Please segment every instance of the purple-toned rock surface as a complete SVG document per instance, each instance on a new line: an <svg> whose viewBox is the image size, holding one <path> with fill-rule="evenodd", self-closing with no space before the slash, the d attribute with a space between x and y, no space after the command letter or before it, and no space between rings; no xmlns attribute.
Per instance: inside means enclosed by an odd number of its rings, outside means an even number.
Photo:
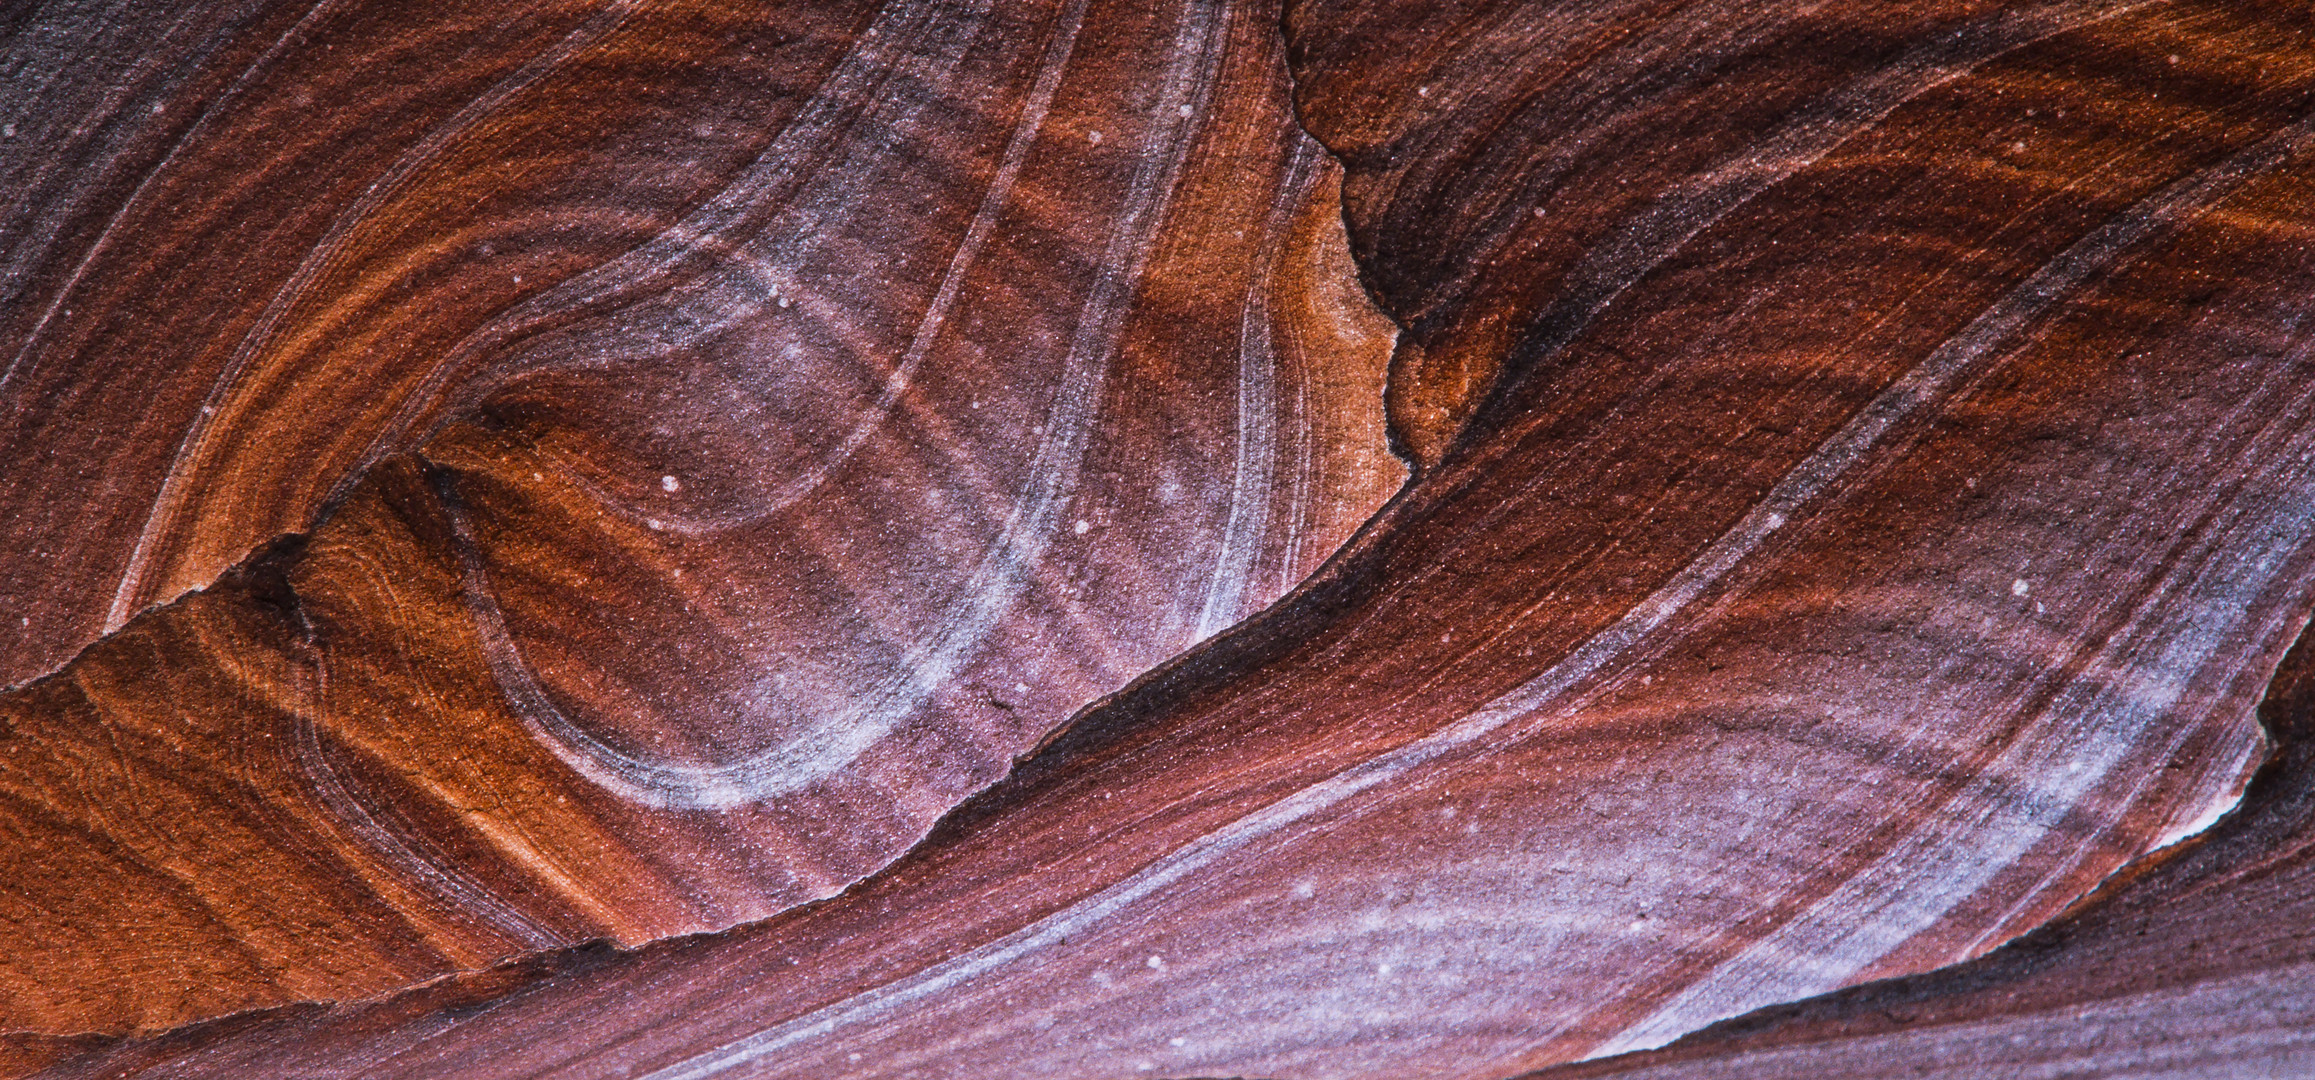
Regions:
<svg viewBox="0 0 2315 1080"><path fill-rule="evenodd" d="M31 282L11 435L39 465L1 489L32 549L70 552L70 574L15 555L31 683L0 702L6 918L20 930L0 983L17 1069L61 1076L1445 1077L1968 1073L2217 1075L2300 1060L2303 662L2269 687L2315 604L2314 36L2289 4L2099 2L1108 5L1079 1L1002 9L570 10L368 32L353 11L197 13L135 41L102 11L10 47L95 58L41 84L102 138L8 159L52 186L8 237L60 222ZM137 93L214 117L157 140ZM286 163L330 144L361 183ZM366 96L388 57L443 58ZM233 247L184 206L270 239ZM170 241L220 262L204 272L151 255ZM306 94L305 125L259 122Z"/></svg>

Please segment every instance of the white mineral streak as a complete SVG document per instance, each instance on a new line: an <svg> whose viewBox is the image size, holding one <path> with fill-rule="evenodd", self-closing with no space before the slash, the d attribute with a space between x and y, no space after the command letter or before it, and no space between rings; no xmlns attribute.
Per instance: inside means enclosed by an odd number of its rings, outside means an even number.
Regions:
<svg viewBox="0 0 2315 1080"><path fill-rule="evenodd" d="M2070 685L1965 788L1931 813L1924 825L1858 875L1595 1050L1594 1057L1654 1047L1720 1018L1836 988L1948 913L2034 847L2114 768L2128 760L2165 761L2188 732L2182 727L2154 746L2145 741L2222 646L2239 640L2251 602L2268 589L2284 560L2310 542L2315 516L2303 509L2260 528L2209 528L2174 573ZM2122 214L2048 263L1923 364L1957 370L2066 297L2088 277L2109 270L2212 207L2247 180L2304 151L2315 131L2311 117L2203 172L2178 181ZM2307 472L2306 424L2270 424L2288 445L2261 445L2245 453L2261 470L2246 486L2259 494L2248 507L2225 499L2239 489L2203 488L2186 518L2273 518L2273 506L2315 507L2315 479ZM2254 393L2237 405L2236 413L2265 398Z"/></svg>
<svg viewBox="0 0 2315 1080"><path fill-rule="evenodd" d="M965 662L1009 609L1060 525L1058 518L1074 493L1108 363L1150 250L1149 238L1164 219L1221 56L1227 19L1186 20L1162 85L1166 99L1142 135L1143 149L1072 333L1055 363L1054 397L1020 491L999 533L965 575L957 596L890 664L858 674L858 681L797 737L734 762L701 765L653 760L611 746L568 717L548 698L509 632L478 554L467 546L468 597L489 664L511 704L536 736L572 768L625 799L662 808L720 808L758 801L810 785L852 761L920 707ZM936 58L871 56L844 66L823 91L828 118L803 110L815 125L859 105L847 80L888 75L896 66L927 67L902 83L902 100L921 101L921 87L953 72L971 38L950 28L931 34L932 43L952 51ZM1086 5L1078 0L1064 12L998 178L1006 184L1017 173L1061 76ZM908 353L876 407L886 411L939 325L970 253L961 248ZM762 243L770 256L794 259L827 229L820 215L808 214ZM740 298L734 285L697 317L680 320L700 333L731 321ZM664 526L701 534L732 528L770 512L760 504L738 519L684 521L661 512ZM977 246L1003 205L1003 194L993 189L966 241ZM804 199L833 213L852 201L833 188ZM870 39L904 50L914 35L892 25ZM765 162L786 162L790 157L777 142ZM868 430L861 426L838 449L847 453ZM778 492L773 503L799 497L809 486ZM860 175L863 167L830 169L831 178ZM876 151L905 157L912 151L904 143ZM785 276L782 269L764 269L766 280ZM1175 104L1191 105L1191 117L1180 116Z"/></svg>
<svg viewBox="0 0 2315 1080"><path fill-rule="evenodd" d="M1572 342L1609 303L1695 237L1766 190L1816 162L1858 134L1872 128L1903 104L1964 76L1990 60L2049 37L2148 6L2157 0L2053 0L2030 7L1997 13L1940 36L1787 119L1751 146L1668 192L1602 241L1569 273L1561 298L1541 321L1551 333L1526 347L1546 356Z"/></svg>
<svg viewBox="0 0 2315 1080"><path fill-rule="evenodd" d="M2315 1075L2315 965L2302 964L2197 982L2075 1006L2058 1013L2043 1011L1735 1054L1727 1057L1617 1073L1619 1080L1669 1080L1705 1077L1715 1080L1784 1080L1797 1076L1920 1080L2000 1076L2020 1080L2065 1080L2084 1077L2128 1077L2140 1080L2284 1080Z"/></svg>
<svg viewBox="0 0 2315 1080"><path fill-rule="evenodd" d="M1867 458L1894 426L1944 393L2088 277L2106 271L2304 147L2310 124L2303 123L2143 201L2061 254L1877 396L1784 477L1732 527L1651 595L1542 673L1457 722L1289 795L1169 853L1132 875L1011 934L905 977L787 1020L648 1075L649 1080L686 1080L760 1066L817 1038L889 1017L1089 931L1148 900L1179 892L1229 856L1450 754L1531 737L1582 707L1575 691L1706 595L1771 536ZM2043 716L2042 739L2017 739L1993 765L1997 773L1957 794L1895 853L1755 947L1737 956L1600 1050L1642 1045L1712 1019L1832 985L1933 921L1992 870L1981 842L2001 861L2030 846L2133 740L2159 719L2216 646L2238 628L2242 602L2271 577L2279 558L2315 539L2315 520L2303 511L2268 528L2264 542L2183 564L2182 591L2155 590L2159 598ZM1667 199L1716 216L1823 154L1909 97L1957 76L1969 67L1947 56L1866 80L1873 93L1838 96L1839 138L1812 131L1784 158L1755 155L1719 174L1728 191L1708 179ZM1972 45L1970 65L2059 31L2142 4L2056 4L1955 37ZM2315 506L2315 479L2307 446L2259 447L2268 481L2291 485L2297 507ZM1625 254L1659 262L1704 226L1661 233L1644 217ZM2229 512L2255 515L2276 505L2260 499ZM2279 424L2288 437L2304 441L2307 425ZM1619 278L1635 280L1639 269L1624 257ZM1327 998L1327 987L1304 989L1314 1003Z"/></svg>
<svg viewBox="0 0 2315 1080"><path fill-rule="evenodd" d="M374 852L388 868L425 894L448 901L462 917L477 919L508 940L538 951L567 942L458 868L453 861L414 849L410 837L380 821L370 810L372 801L351 786L331 763L313 718L302 714L293 720L292 759L329 812L320 819L349 838L353 845ZM525 842L507 847L528 866L545 871L543 878L560 886L572 884L560 869ZM584 904L587 893L570 887L562 891Z"/></svg>
<svg viewBox="0 0 2315 1080"><path fill-rule="evenodd" d="M221 92L211 97L198 117L145 175L113 214L24 337L23 343L0 372L0 392L26 370L49 324L59 315L71 315L67 305L92 265L113 246L115 234L186 147L199 144L214 119L227 113L243 92L273 71L273 62L336 6L335 0L324 0L311 6L294 27L279 36ZM65 69L85 66L89 57L126 51L122 44L109 39L128 33L90 9L62 12L40 33L20 35L0 49L0 67L14 76L0 84L0 115L26 116ZM14 224L17 234L0 263L0 284L22 281L83 204L68 201L49 205L36 221ZM96 114L112 114L136 84L125 79L108 86ZM63 131L35 127L26 134L46 145L61 146L66 142ZM78 155L59 154L55 161L72 165L42 164L41 173L61 166L99 172ZM96 130L116 141L136 134L124 125L102 124ZM60 127L75 118L51 110L38 121ZM19 174L8 178L19 190L34 190L33 178ZM14 138L18 127L13 122L0 124L0 138ZM5 301L18 302L18 294L8 294Z"/></svg>
<svg viewBox="0 0 2315 1080"><path fill-rule="evenodd" d="M797 269L833 234L836 221L855 209L857 182L839 182L857 169L907 162L909 135L924 104L942 96L926 88L955 88L955 75L975 37L940 19L971 27L989 16L986 4L970 10L945 12L908 6L882 11L765 150L739 177L674 225L637 249L522 301L463 338L407 399L367 452L363 466L390 451L422 416L432 411L437 427L459 410L437 407L436 397L455 379L470 377L487 358L497 368L460 390L460 403L476 402L500 386L542 367L586 365L607 356L673 352L787 304ZM945 321L964 269L976 258L1020 171L1022 157L1037 135L1079 26L1072 18L1058 25L991 184L919 324L919 339ZM496 356L509 343L531 339L570 311L615 309L577 332L550 334L511 358ZM905 385L921 345L913 340L884 385ZM678 272L704 261L715 264L706 281L678 280ZM846 145L858 127L885 131L875 146ZM889 391L862 419L870 423L889 411ZM837 444L839 457L859 445L851 435ZM697 530L733 522L688 521Z"/></svg>
<svg viewBox="0 0 2315 1080"><path fill-rule="evenodd" d="M1292 212L1313 184L1320 155L1314 142L1297 143L1287 174L1265 226L1259 266L1250 283L1241 310L1234 463L1226 519L1213 572L1197 618L1193 637L1202 641L1240 620L1267 535L1267 527L1277 494L1277 370L1269 296L1279 247L1291 224Z"/></svg>
<svg viewBox="0 0 2315 1080"><path fill-rule="evenodd" d="M310 285L330 268L358 226L455 141L509 101L615 30L639 5L639 0L614 0L580 26L428 132L333 220L329 229L275 293L215 379L205 405L183 435L121 577L103 625L107 634L120 628L146 598L146 578L158 539L171 527L200 475L200 463L216 432L216 416L237 399L241 379ZM104 246L101 239L75 271L75 279ZM325 5L319 5L300 21L301 28L317 16ZM276 49L294 39L294 34L276 43ZM57 293L59 304L70 292L69 288ZM176 145L185 145L195 134L191 132ZM203 123L217 111L213 108L202 116Z"/></svg>

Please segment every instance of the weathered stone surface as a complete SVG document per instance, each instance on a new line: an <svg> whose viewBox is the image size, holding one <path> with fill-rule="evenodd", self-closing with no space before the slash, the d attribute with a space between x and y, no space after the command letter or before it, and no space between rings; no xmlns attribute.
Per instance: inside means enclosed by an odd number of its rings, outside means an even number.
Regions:
<svg viewBox="0 0 2315 1080"><path fill-rule="evenodd" d="M887 863L1080 708L1276 598L1332 553L1405 476L1385 445L1379 389L1394 329L1369 306L1346 257L1333 162L1291 120L1275 17L1219 6L1077 3L995 9L608 5L410 18L374 4L156 26L154 110L103 97L124 74L80 67L42 36L81 19L124 38L169 11L44 10L14 45L50 81L26 86L27 109L117 131L94 166L20 142L16 169L47 184L19 216L32 224L102 206L108 223L29 249L9 379L8 587L24 598L13 673L34 674L111 628L71 664L5 699L0 913L15 937L0 967L0 1031L125 1033L302 1000L359 999L544 948L718 930L834 893ZM151 139L174 140L158 161L126 160Z"/></svg>
<svg viewBox="0 0 2315 1080"><path fill-rule="evenodd" d="M819 162L773 191L739 163L671 218L634 243L490 314L424 368L369 435L309 535L126 627L8 702L25 794L20 865L55 866L14 892L48 969L112 971L120 996L57 994L44 1008L111 1032L300 1001L127 1042L21 1038L21 1060L65 1076L1509 1076L1540 1068L1708 1073L2158 1066L2187 1076L2295 1058L2300 792L2296 720L2244 812L2191 850L2171 847L2229 809L2271 749L2255 715L2298 716L2303 663L2268 685L2315 604L2315 247L2315 38L2290 4L2126 1L1260 5L835 13L755 163ZM266 882L262 917L220 918L165 891L173 881ZM188 943L192 1008L162 1003L132 964ZM2143 929L2222 955L2158 977ZM1402 333L1363 317L1335 223L1335 162L1355 275ZM1385 423L1413 478L1352 535L1397 473L1375 452ZM1656 1046L1757 1009L1813 998L1643 1057L1570 1064ZM2208 1053L2148 1057L2171 1029L2221 1034ZM90 927L155 926L156 950Z"/></svg>

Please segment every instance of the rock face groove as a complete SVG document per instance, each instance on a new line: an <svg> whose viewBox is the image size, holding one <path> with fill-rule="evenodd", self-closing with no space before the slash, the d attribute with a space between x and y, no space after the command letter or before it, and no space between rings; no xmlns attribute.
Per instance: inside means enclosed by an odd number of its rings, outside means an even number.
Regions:
<svg viewBox="0 0 2315 1080"><path fill-rule="evenodd" d="M2031 1072L2214 1075L2303 1061L2306 650L2284 659L2315 606L2315 38L2292 4L2120 1L1808 3L895 3L883 5L549 4L416 16L381 5L33 5L0 30L1 170L25 195L4 228L0 595L17 605L0 706L0 1019L11 1072L61 1076L1513 1077Z"/></svg>

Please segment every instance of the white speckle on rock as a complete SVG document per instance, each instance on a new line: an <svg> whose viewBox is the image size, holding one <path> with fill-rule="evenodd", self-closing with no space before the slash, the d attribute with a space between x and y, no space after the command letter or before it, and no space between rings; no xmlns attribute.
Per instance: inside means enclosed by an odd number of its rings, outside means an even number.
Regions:
<svg viewBox="0 0 2315 1080"><path fill-rule="evenodd" d="M2030 587L2029 582L2021 578L2013 581L2011 587L2011 591L2013 595L2022 597L2028 594Z"/></svg>
<svg viewBox="0 0 2315 1080"><path fill-rule="evenodd" d="M1153 970L1162 971L1166 969L1166 962L1162 956L1158 955L1150 955L1145 962L1147 967Z"/></svg>
<svg viewBox="0 0 2315 1080"><path fill-rule="evenodd" d="M1084 535L1090 530L1091 526L1090 521L1083 519L1078 519L1073 526L1073 532L1077 535Z"/></svg>
<svg viewBox="0 0 2315 1080"><path fill-rule="evenodd" d="M1091 144L1099 144L1103 138L1103 133L1097 130L1093 130L1088 133L1088 139Z"/></svg>
<svg viewBox="0 0 2315 1080"><path fill-rule="evenodd" d="M1179 105L1177 111L1179 116L1186 118L1192 116L1194 111L1192 106L1187 104Z"/></svg>
<svg viewBox="0 0 2315 1080"><path fill-rule="evenodd" d="M1311 899L1315 894L1315 888L1313 884L1308 882L1300 882L1295 885L1293 890L1295 897L1303 899Z"/></svg>
<svg viewBox="0 0 2315 1080"><path fill-rule="evenodd" d="M1172 1047L1181 1047L1185 1045L1186 1041L1183 1037L1176 1036L1168 1039L1168 1045Z"/></svg>
<svg viewBox="0 0 2315 1080"><path fill-rule="evenodd" d="M662 475L660 482L661 486L664 491L672 493L678 491L681 486L679 479L672 475Z"/></svg>

